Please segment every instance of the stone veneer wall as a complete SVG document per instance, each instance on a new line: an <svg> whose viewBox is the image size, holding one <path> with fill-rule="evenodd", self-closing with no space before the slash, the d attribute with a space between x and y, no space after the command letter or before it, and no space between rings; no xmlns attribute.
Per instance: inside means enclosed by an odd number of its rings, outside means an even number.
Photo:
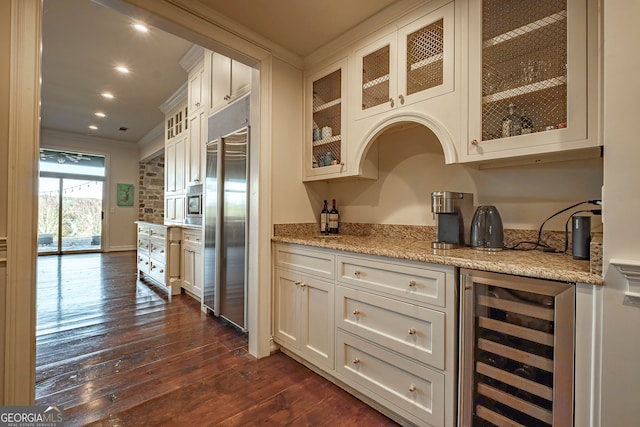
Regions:
<svg viewBox="0 0 640 427"><path fill-rule="evenodd" d="M164 166L165 162L164 155L161 154L145 162L139 162L139 207L138 220L160 224L164 224Z"/></svg>

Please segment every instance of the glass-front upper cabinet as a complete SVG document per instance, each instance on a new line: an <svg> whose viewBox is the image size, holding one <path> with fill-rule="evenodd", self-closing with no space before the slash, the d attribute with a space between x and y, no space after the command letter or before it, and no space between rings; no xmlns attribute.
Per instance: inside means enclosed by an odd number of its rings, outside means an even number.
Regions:
<svg viewBox="0 0 640 427"><path fill-rule="evenodd" d="M341 176L346 170L346 109L344 105L344 96L346 73L346 59L309 75L306 80L306 114L304 162L305 167L304 180L325 179Z"/></svg>
<svg viewBox="0 0 640 427"><path fill-rule="evenodd" d="M588 81L587 29L588 25L587 0L478 0L470 2L469 43L469 140L467 154L480 156L499 152L521 155L583 147L594 143L587 141Z"/></svg>
<svg viewBox="0 0 640 427"><path fill-rule="evenodd" d="M366 117L414 103L453 90L454 12L454 4L451 2L402 26L398 30L379 39L358 51L355 56L356 62L354 69L358 76L357 92L355 102L356 118Z"/></svg>

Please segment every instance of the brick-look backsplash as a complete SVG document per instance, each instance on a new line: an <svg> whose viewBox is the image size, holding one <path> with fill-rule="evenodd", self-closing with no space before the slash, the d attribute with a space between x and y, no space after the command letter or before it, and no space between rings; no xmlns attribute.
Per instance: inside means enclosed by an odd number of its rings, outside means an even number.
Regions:
<svg viewBox="0 0 640 427"><path fill-rule="evenodd" d="M152 223L163 224L164 220L164 155L160 155L145 162L140 162L139 167L139 210L138 219Z"/></svg>

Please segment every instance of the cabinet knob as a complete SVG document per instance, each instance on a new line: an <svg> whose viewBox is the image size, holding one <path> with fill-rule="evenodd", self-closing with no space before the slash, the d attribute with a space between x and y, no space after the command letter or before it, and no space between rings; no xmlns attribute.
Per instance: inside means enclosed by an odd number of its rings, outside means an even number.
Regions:
<svg viewBox="0 0 640 427"><path fill-rule="evenodd" d="M353 364L357 364L356 365L360 363L360 360L358 358L354 358L353 360Z"/></svg>
<svg viewBox="0 0 640 427"><path fill-rule="evenodd" d="M392 109L394 106L394 102L393 98L389 98L390 106Z"/></svg>
<svg viewBox="0 0 640 427"><path fill-rule="evenodd" d="M410 282L409 280L409 284L408 282L409 287L416 287L417 283L415 281L411 280Z"/></svg>
<svg viewBox="0 0 640 427"><path fill-rule="evenodd" d="M164 253L165 252L163 248L161 251L160 249L160 253Z"/></svg>
<svg viewBox="0 0 640 427"><path fill-rule="evenodd" d="M354 271L354 275L358 278L360 278L361 272L359 270L355 270L357 271Z"/></svg>
<svg viewBox="0 0 640 427"><path fill-rule="evenodd" d="M298 286L302 283L299 281L295 281L294 284Z"/></svg>
<svg viewBox="0 0 640 427"><path fill-rule="evenodd" d="M409 387L409 391L411 392L415 392L417 389L417 387L413 384L412 383Z"/></svg>
<svg viewBox="0 0 640 427"><path fill-rule="evenodd" d="M400 104L403 105L404 105L405 100L403 95L399 95Z"/></svg>
<svg viewBox="0 0 640 427"><path fill-rule="evenodd" d="M147 265L150 263L147 261L143 264Z"/></svg>
<svg viewBox="0 0 640 427"><path fill-rule="evenodd" d="M230 100L231 96L229 95L225 95L223 99L226 101Z"/></svg>
<svg viewBox="0 0 640 427"><path fill-rule="evenodd" d="M301 288L305 288L307 285L305 283L301 283L300 286Z"/></svg>
<svg viewBox="0 0 640 427"><path fill-rule="evenodd" d="M159 270L160 273L164 273L164 270L162 269Z"/></svg>
<svg viewBox="0 0 640 427"><path fill-rule="evenodd" d="M415 335L417 332L415 328L410 328L408 331L409 335Z"/></svg>
<svg viewBox="0 0 640 427"><path fill-rule="evenodd" d="M359 316L361 313L359 309L355 309L353 312L354 317L355 316Z"/></svg>
<svg viewBox="0 0 640 427"><path fill-rule="evenodd" d="M472 145L477 146L479 143L477 139L473 139L471 142Z"/></svg>
<svg viewBox="0 0 640 427"><path fill-rule="evenodd" d="M200 102L196 102L195 105L197 107L198 107L202 104Z"/></svg>

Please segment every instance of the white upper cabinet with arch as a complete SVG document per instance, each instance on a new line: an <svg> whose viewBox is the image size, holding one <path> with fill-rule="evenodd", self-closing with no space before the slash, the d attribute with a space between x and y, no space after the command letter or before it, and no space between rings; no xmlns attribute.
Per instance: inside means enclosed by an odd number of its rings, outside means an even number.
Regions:
<svg viewBox="0 0 640 427"><path fill-rule="evenodd" d="M353 57L352 77L353 105L356 119L386 112L452 91L454 86L454 3L451 2L417 18L413 14L399 23L400 27L357 51Z"/></svg>

